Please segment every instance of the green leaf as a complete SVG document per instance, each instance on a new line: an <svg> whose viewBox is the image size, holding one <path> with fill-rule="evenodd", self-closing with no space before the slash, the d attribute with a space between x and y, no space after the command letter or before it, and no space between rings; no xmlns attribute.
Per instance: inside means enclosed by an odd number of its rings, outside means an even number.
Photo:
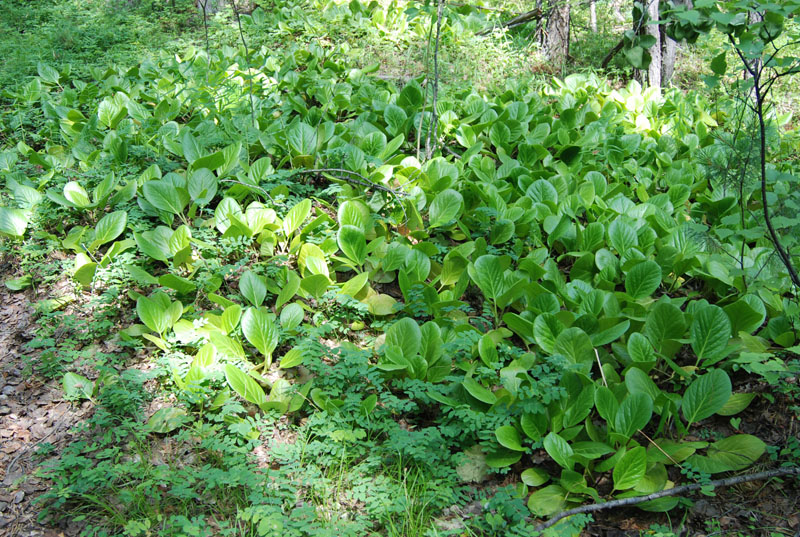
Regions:
<svg viewBox="0 0 800 537"><path fill-rule="evenodd" d="M469 394L480 401L491 405L497 402L497 399L494 393L483 386L471 377L466 377L462 382L462 384Z"/></svg>
<svg viewBox="0 0 800 537"><path fill-rule="evenodd" d="M161 305L150 298L140 296L137 300L137 313L140 319L149 329L161 335L169 328L169 318L165 309Z"/></svg>
<svg viewBox="0 0 800 537"><path fill-rule="evenodd" d="M218 353L223 356L242 360L246 358L246 356L241 344L236 340L219 332L211 332L209 335L211 342Z"/></svg>
<svg viewBox="0 0 800 537"><path fill-rule="evenodd" d="M222 325L221 325L225 333L228 334L234 331L238 325L242 314L242 308L236 303L225 308L221 317Z"/></svg>
<svg viewBox="0 0 800 537"><path fill-rule="evenodd" d="M19 291L31 287L33 283L33 279L31 275L26 275L18 278L9 279L4 282L4 285L9 289L13 291Z"/></svg>
<svg viewBox="0 0 800 537"><path fill-rule="evenodd" d="M362 229L351 225L344 225L339 228L337 235L337 242L339 247L346 256L357 265L361 266L365 261L367 253L366 239Z"/></svg>
<svg viewBox="0 0 800 537"><path fill-rule="evenodd" d="M538 517L546 517L554 514L564 509L566 503L566 499L569 494L565 489L558 485L550 485L538 490L529 496L528 507L532 513Z"/></svg>
<svg viewBox="0 0 800 537"><path fill-rule="evenodd" d="M765 443L760 439L754 436L745 434L731 436L715 442L709 446L707 453L708 457L718 463L724 464L729 471L734 471L741 470L753 464L762 456L766 449Z"/></svg>
<svg viewBox="0 0 800 537"><path fill-rule="evenodd" d="M289 351L281 358L279 366L282 369L286 369L302 365L304 357L301 351L296 348L294 348Z"/></svg>
<svg viewBox="0 0 800 537"><path fill-rule="evenodd" d="M569 359L574 363L581 364L593 363L595 359L594 348L588 335L582 329L575 327L569 327L557 335L553 351L554 353L563 355Z"/></svg>
<svg viewBox="0 0 800 537"><path fill-rule="evenodd" d="M283 219L283 226L282 226L284 234L287 238L293 234L308 217L310 213L312 204L310 199L304 199L291 208Z"/></svg>
<svg viewBox="0 0 800 537"><path fill-rule="evenodd" d="M636 300L648 297L658 288L661 282L661 267L654 261L648 260L635 265L627 274L625 280L625 285L626 293Z"/></svg>
<svg viewBox="0 0 800 537"><path fill-rule="evenodd" d="M543 447L551 458L562 467L570 470L574 467L574 463L571 458L574 452L566 440L554 432L550 432L543 440Z"/></svg>
<svg viewBox="0 0 800 537"><path fill-rule="evenodd" d="M287 269L286 276L286 282L280 291L276 300L275 307L279 308L294 297L300 288L301 281L296 272Z"/></svg>
<svg viewBox="0 0 800 537"><path fill-rule="evenodd" d="M217 192L218 186L218 179L208 168L201 168L194 171L190 177L188 183L188 191L191 198L200 206L205 206L213 200Z"/></svg>
<svg viewBox="0 0 800 537"><path fill-rule="evenodd" d="M106 215L99 220L95 228L95 239L90 246L89 250L93 251L100 246L117 238L125 229L127 222L127 211L116 211Z"/></svg>
<svg viewBox="0 0 800 537"><path fill-rule="evenodd" d="M725 404L717 413L718 415L725 416L731 416L737 414L747 408L757 394L754 393L733 393Z"/></svg>
<svg viewBox="0 0 800 537"><path fill-rule="evenodd" d="M676 306L667 302L658 301L651 309L645 322L644 333L656 349L663 350L665 341L670 340L681 339L684 337L686 326L683 312Z"/></svg>
<svg viewBox="0 0 800 537"><path fill-rule="evenodd" d="M684 394L682 405L682 411L688 425L692 424L709 417L723 408L730 398L732 390L730 379L725 371L719 369L715 369L694 380Z"/></svg>
<svg viewBox="0 0 800 537"><path fill-rule="evenodd" d="M181 146L183 153L183 155L190 164L195 162L201 156L203 151L202 148L195 137L194 137L187 127L181 139Z"/></svg>
<svg viewBox="0 0 800 537"><path fill-rule="evenodd" d="M627 438L631 438L635 434L637 430L644 428L651 419L653 408L653 401L647 393L631 393L625 397L620 405L614 420L614 430Z"/></svg>
<svg viewBox="0 0 800 537"><path fill-rule="evenodd" d="M523 471L520 475L522 482L531 487L537 487L542 485L547 482L550 478L546 471L539 468L530 468Z"/></svg>
<svg viewBox="0 0 800 537"><path fill-rule="evenodd" d="M653 380L644 372L638 368L632 367L627 371L625 378L625 384L630 394L631 393L646 393L655 403L661 392L658 388Z"/></svg>
<svg viewBox="0 0 800 537"><path fill-rule="evenodd" d="M434 228L442 226L455 220L460 216L463 206L463 198L459 192L451 189L447 189L436 195L429 208L429 228Z"/></svg>
<svg viewBox="0 0 800 537"><path fill-rule="evenodd" d="M189 418L186 410L175 407L164 407L155 412L148 421L146 425L146 430L153 433L164 434L174 431L183 425Z"/></svg>
<svg viewBox="0 0 800 537"><path fill-rule="evenodd" d="M526 448L521 445L520 435L515 427L509 425L505 426L502 426L495 430L495 435L499 444L508 449L515 451L526 451Z"/></svg>
<svg viewBox="0 0 800 537"><path fill-rule="evenodd" d="M721 76L725 74L727 70L726 52L722 52L713 58L710 63L710 67L713 72L717 75Z"/></svg>
<svg viewBox="0 0 800 537"><path fill-rule="evenodd" d="M401 132L407 119L407 115L403 109L396 105L390 104L384 109L384 119L387 125L390 134L395 135Z"/></svg>
<svg viewBox="0 0 800 537"><path fill-rule="evenodd" d="M304 155L314 155L317 150L318 139L317 130L312 126L302 122L297 122L289 126L286 133L288 142L293 155L297 156Z"/></svg>
<svg viewBox="0 0 800 537"><path fill-rule="evenodd" d="M403 355L407 360L419 353L421 348L422 334L418 324L413 319L406 317L396 322L387 330L385 341L386 345L393 345L402 349Z"/></svg>
<svg viewBox="0 0 800 537"><path fill-rule="evenodd" d="M723 308L732 324L732 334L735 336L742 332L751 334L757 330L765 321L767 312L763 302L756 295L745 295L740 299L733 303Z"/></svg>
<svg viewBox="0 0 800 537"><path fill-rule="evenodd" d="M90 399L94 390L94 383L82 376L72 372L66 372L62 380L62 384L66 399L71 400Z"/></svg>
<svg viewBox="0 0 800 537"><path fill-rule="evenodd" d="M262 305L265 299L267 291L266 283L262 277L250 270L246 270L242 275L239 282L239 289L241 293L253 306L258 307Z"/></svg>
<svg viewBox="0 0 800 537"><path fill-rule="evenodd" d="M626 490L635 487L645 476L647 461L646 451L644 447L639 446L628 451L618 462L614 467L613 474L614 490Z"/></svg>
<svg viewBox="0 0 800 537"><path fill-rule="evenodd" d="M0 233L13 237L22 237L27 227L29 220L26 212L20 209L0 207Z"/></svg>
<svg viewBox="0 0 800 537"><path fill-rule="evenodd" d="M183 277L169 273L163 275L158 278L158 283L163 286L175 290L180 295L187 295L192 293L197 289L197 285L193 282Z"/></svg>
<svg viewBox="0 0 800 537"><path fill-rule="evenodd" d="M617 218L608 227L609 242L619 255L624 255L632 248L638 245L638 240L636 232L631 226L622 220L622 218Z"/></svg>
<svg viewBox="0 0 800 537"><path fill-rule="evenodd" d="M225 369L225 377L230 387L238 394L247 401L260 406L267 402L267 399L263 389L252 377L231 364L226 364Z"/></svg>
<svg viewBox="0 0 800 537"><path fill-rule="evenodd" d="M265 356L268 366L271 362L271 356L278 343L279 334L277 328L267 313L263 310L251 307L244 314L242 321L242 330L247 340L261 352Z"/></svg>
<svg viewBox="0 0 800 537"><path fill-rule="evenodd" d="M598 386L595 392L595 405L599 414L607 423L612 424L614 423L619 409L619 403L613 392L607 386Z"/></svg>
<svg viewBox="0 0 800 537"><path fill-rule="evenodd" d="M300 285L303 290L310 294L315 298L319 299L330 286L330 279L324 274L316 274L303 278Z"/></svg>
<svg viewBox="0 0 800 537"><path fill-rule="evenodd" d="M158 209L176 215L182 214L184 209L190 200L188 193L183 189L177 187L170 182L163 180L152 180L145 183L143 187L143 192L146 200L152 205Z"/></svg>
<svg viewBox="0 0 800 537"><path fill-rule="evenodd" d="M490 255L483 255L477 259L474 263L468 266L468 271L472 279L487 298L496 299L500 297L506 289L505 282L504 272L501 260L498 256Z"/></svg>
<svg viewBox="0 0 800 537"><path fill-rule="evenodd" d="M707 305L696 314L690 328L691 346L699 359L713 360L723 355L731 336L731 324L725 312L717 306Z"/></svg>
<svg viewBox="0 0 800 537"><path fill-rule="evenodd" d="M544 313L536 317L533 324L533 335L536 342L543 350L549 354L555 353L555 347L558 336L564 329L563 325L554 314L548 313Z"/></svg>
<svg viewBox="0 0 800 537"><path fill-rule="evenodd" d="M293 303L285 306L281 312L280 317L280 324L283 329L289 331L293 330L299 326L302 322L305 314L303 309L298 303Z"/></svg>

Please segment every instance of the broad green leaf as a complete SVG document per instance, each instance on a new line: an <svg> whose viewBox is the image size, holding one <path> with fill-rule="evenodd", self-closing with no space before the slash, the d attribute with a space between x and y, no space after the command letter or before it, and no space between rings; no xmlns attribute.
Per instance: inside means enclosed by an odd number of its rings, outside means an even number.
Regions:
<svg viewBox="0 0 800 537"><path fill-rule="evenodd" d="M187 295L192 293L197 289L197 285L189 279L169 273L163 275L158 278L158 283L163 286L175 290L180 295Z"/></svg>
<svg viewBox="0 0 800 537"><path fill-rule="evenodd" d="M169 318L165 309L159 304L152 299L147 297L139 297L137 300L137 312L140 319L148 328L161 335L169 328Z"/></svg>
<svg viewBox="0 0 800 537"><path fill-rule="evenodd" d="M294 348L289 351L281 358L279 366L282 369L286 369L302 365L304 357L301 351L296 348Z"/></svg>
<svg viewBox="0 0 800 537"><path fill-rule="evenodd" d="M350 225L342 225L338 231L337 236L338 246L347 257L357 265L361 266L365 261L367 253L367 247L364 232L360 228Z"/></svg>
<svg viewBox="0 0 800 537"><path fill-rule="evenodd" d="M663 350L665 340L683 339L686 327L683 312L675 305L665 302L660 301L652 306L645 322L644 332L655 348L659 350Z"/></svg>
<svg viewBox="0 0 800 537"><path fill-rule="evenodd" d="M226 364L225 369L225 376L229 386L238 394L247 401L260 406L267 402L267 399L263 389L252 377L231 364Z"/></svg>
<svg viewBox="0 0 800 537"><path fill-rule="evenodd" d="M95 239L92 243L89 249L93 251L100 246L116 239L125 229L127 222L127 211L117 211L108 214L99 220L95 228Z"/></svg>
<svg viewBox="0 0 800 537"><path fill-rule="evenodd" d="M613 392L607 386L599 386L595 392L595 405L599 414L607 423L612 424L614 423L619 409L619 404Z"/></svg>
<svg viewBox="0 0 800 537"><path fill-rule="evenodd" d="M284 234L287 238L293 234L308 217L310 213L312 204L310 199L304 199L291 208L283 219L283 226L282 226Z"/></svg>
<svg viewBox="0 0 800 537"><path fill-rule="evenodd" d="M275 307L279 308L294 297L300 288L301 281L299 276L293 270L287 270L286 275L286 282L280 291L276 300Z"/></svg>
<svg viewBox="0 0 800 537"><path fill-rule="evenodd" d="M29 218L24 210L4 207L0 207L0 233L13 237L21 237L23 236L29 222Z"/></svg>
<svg viewBox="0 0 800 537"><path fill-rule="evenodd" d="M661 267L654 261L648 260L635 265L627 274L625 280L625 285L626 293L636 300L648 297L658 288L661 282Z"/></svg>
<svg viewBox="0 0 800 537"><path fill-rule="evenodd" d="M543 350L549 354L555 353L555 347L558 336L564 329L563 325L554 314L548 313L544 313L536 317L533 324L533 336L535 341Z"/></svg>
<svg viewBox="0 0 800 537"><path fill-rule="evenodd" d="M146 430L153 433L164 434L174 431L183 425L189 419L186 410L175 407L164 407L155 412L146 423Z"/></svg>
<svg viewBox="0 0 800 537"><path fill-rule="evenodd" d="M318 139L317 130L312 126L302 122L297 122L289 126L286 133L290 148L294 155L314 155L317 149Z"/></svg>
<svg viewBox="0 0 800 537"><path fill-rule="evenodd" d="M725 416L731 416L737 414L747 408L757 394L754 393L733 393L725 404L717 413L718 415Z"/></svg>
<svg viewBox="0 0 800 537"><path fill-rule="evenodd" d="M638 245L638 239L635 230L620 218L618 218L612 222L608 228L609 242L619 255L624 255L634 246Z"/></svg>
<svg viewBox="0 0 800 537"><path fill-rule="evenodd" d="M393 345L402 349L403 356L408 359L419 353L421 348L422 333L417 323L413 319L406 317L396 322L387 330L385 339L386 345Z"/></svg>
<svg viewBox="0 0 800 537"><path fill-rule="evenodd" d="M645 393L655 402L660 394L661 393L653 380L644 372L640 369L633 367L628 370L625 376L625 384L630 394L631 393Z"/></svg>
<svg viewBox="0 0 800 537"><path fill-rule="evenodd" d="M318 300L330 286L330 279L324 274L313 274L302 279L300 286L305 291Z"/></svg>
<svg viewBox="0 0 800 537"><path fill-rule="evenodd" d="M725 465L729 471L734 471L741 470L753 464L762 456L766 449L765 443L760 439L754 436L746 434L740 434L728 437L713 443L708 449L707 453L708 457L716 461Z"/></svg>
<svg viewBox="0 0 800 537"><path fill-rule="evenodd" d="M637 430L644 428L651 419L653 408L653 400L645 393L631 393L625 397L620 405L614 420L614 430L627 438L631 438L635 434Z"/></svg>
<svg viewBox="0 0 800 537"><path fill-rule="evenodd" d="M143 187L143 192L146 200L152 205L158 209L176 215L181 214L188 203L190 199L188 192L165 180L152 180L145 183Z"/></svg>
<svg viewBox="0 0 800 537"><path fill-rule="evenodd" d="M501 260L498 256L490 255L483 255L477 259L474 263L469 265L468 270L471 278L487 298L496 299L500 297L506 289L504 272Z"/></svg>
<svg viewBox="0 0 800 537"><path fill-rule="evenodd" d="M459 217L461 213L463 205L463 198L460 193L451 189L447 189L436 195L429 208L429 228L433 228L442 226L451 222Z"/></svg>
<svg viewBox="0 0 800 537"><path fill-rule="evenodd" d="M220 355L237 359L245 359L246 356L241 344L236 340L219 332L213 332L209 333L209 337L216 350Z"/></svg>
<svg viewBox="0 0 800 537"><path fill-rule="evenodd" d="M761 299L754 295L745 295L740 299L733 303L723 308L732 324L732 334L735 336L741 332L745 332L751 334L757 330L764 322L767 313L764 304Z"/></svg>
<svg viewBox="0 0 800 537"><path fill-rule="evenodd" d="M548 481L551 477L545 471L539 468L530 468L523 471L520 475L522 482L531 487L537 487L542 485Z"/></svg>
<svg viewBox="0 0 800 537"><path fill-rule="evenodd" d="M200 206L205 206L213 200L217 192L218 184L218 179L208 168L201 168L194 171L190 177L188 183L188 191L191 198Z"/></svg>
<svg viewBox="0 0 800 537"><path fill-rule="evenodd" d="M551 431L543 440L543 447L551 458L562 467L570 470L574 467L574 462L571 458L573 454L573 451L567 441L557 434Z"/></svg>
<svg viewBox="0 0 800 537"><path fill-rule="evenodd" d="M70 181L65 186L63 190L65 198L76 207L81 208L87 208L93 206L85 189L76 181Z"/></svg>
<svg viewBox="0 0 800 537"><path fill-rule="evenodd" d="M246 270L242 275L239 282L239 289L241 293L253 306L258 307L262 305L265 299L267 291L266 283L262 277L250 270Z"/></svg>
<svg viewBox="0 0 800 537"><path fill-rule="evenodd" d="M305 314L303 309L298 303L293 303L285 306L282 310L280 316L280 324L283 329L289 331L293 330L299 326L302 322Z"/></svg>
<svg viewBox="0 0 800 537"><path fill-rule="evenodd" d="M528 507L533 514L538 517L546 517L563 510L566 504L566 500L569 494L565 489L558 485L550 485L538 490L531 495L528 500Z"/></svg>
<svg viewBox="0 0 800 537"><path fill-rule="evenodd" d="M575 327L571 327L560 332L556 338L555 344L553 348L554 353L563 355L569 359L574 363L581 364L593 363L595 359L594 348L588 335L582 329Z"/></svg>
<svg viewBox="0 0 800 537"><path fill-rule="evenodd" d="M499 444L508 449L515 451L526 451L526 448L521 445L520 435L515 427L509 425L505 426L502 426L495 430L495 435Z"/></svg>
<svg viewBox="0 0 800 537"><path fill-rule="evenodd" d="M647 464L647 457L645 447L638 446L628 451L617 463L614 467L613 474L614 490L626 490L634 487L644 478Z"/></svg>
<svg viewBox="0 0 800 537"><path fill-rule="evenodd" d="M19 291L31 287L33 283L33 279L31 275L27 275L20 277L6 280L4 284L7 288L13 291Z"/></svg>
<svg viewBox="0 0 800 537"><path fill-rule="evenodd" d="M62 385L64 390L65 398L69 400L90 399L92 396L94 389L94 383L82 376L72 372L66 372L62 380Z"/></svg>
<svg viewBox="0 0 800 537"><path fill-rule="evenodd" d="M494 393L483 386L471 377L466 377L462 382L462 384L468 393L480 401L490 405L497 402L497 398Z"/></svg>
<svg viewBox="0 0 800 537"><path fill-rule="evenodd" d="M724 353L731 336L731 324L725 312L716 305L707 305L696 314L690 328L691 345L698 358L712 360L719 357Z"/></svg>
<svg viewBox="0 0 800 537"><path fill-rule="evenodd" d="M681 407L684 417L689 425L709 417L723 408L730 398L732 390L730 379L725 371L719 369L715 369L693 380L684 395Z"/></svg>
<svg viewBox="0 0 800 537"><path fill-rule="evenodd" d="M278 330L271 318L264 310L252 307L247 309L242 318L242 330L247 340L261 352L265 357L268 363L271 363L271 355L277 346L279 335Z"/></svg>
<svg viewBox="0 0 800 537"><path fill-rule="evenodd" d="M225 308L221 317L222 324L222 328L226 334L228 334L234 331L238 325L241 318L242 312L241 306L234 304Z"/></svg>

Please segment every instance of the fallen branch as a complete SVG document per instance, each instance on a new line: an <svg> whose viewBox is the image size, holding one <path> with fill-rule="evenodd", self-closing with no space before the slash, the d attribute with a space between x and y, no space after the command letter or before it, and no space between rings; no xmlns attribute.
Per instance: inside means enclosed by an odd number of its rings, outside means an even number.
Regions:
<svg viewBox="0 0 800 537"><path fill-rule="evenodd" d="M485 29L475 35L487 35L496 29L511 28L527 23L533 20L539 20L546 14L540 9L538 8L533 10L523 13L500 25Z"/></svg>
<svg viewBox="0 0 800 537"><path fill-rule="evenodd" d="M370 188L390 193L397 197L401 197L405 194L374 182L357 172L341 168L318 168L316 169L302 169L294 170L293 175L311 175L323 173L334 174L344 174L341 176L335 176L335 178ZM355 176L357 179L352 178L347 176Z"/></svg>
<svg viewBox="0 0 800 537"><path fill-rule="evenodd" d="M752 474L711 481L704 484L696 483L664 490L644 496L634 497L587 505L558 513L545 522L533 527L534 531L542 531L554 525L559 521L567 517L578 514L594 512L618 507L634 505L644 502L697 490L706 486L717 487L724 487L746 482L791 475L800 475L800 467L793 468L783 468Z"/></svg>
<svg viewBox="0 0 800 537"><path fill-rule="evenodd" d="M610 62L616 54L620 52L624 46L625 41L622 39L615 45L603 59L601 63L601 68L605 69Z"/></svg>

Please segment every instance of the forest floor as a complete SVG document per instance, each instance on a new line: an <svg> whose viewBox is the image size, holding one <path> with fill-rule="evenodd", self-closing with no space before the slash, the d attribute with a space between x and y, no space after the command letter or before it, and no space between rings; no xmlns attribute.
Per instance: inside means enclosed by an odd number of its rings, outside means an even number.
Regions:
<svg viewBox="0 0 800 537"><path fill-rule="evenodd" d="M56 380L45 380L32 372L40 351L28 348L27 343L36 337L37 316L34 306L37 302L65 295L67 280L50 288L12 292L0 285L0 446L0 537L77 537L85 526L80 522L65 520L57 528L38 522L40 509L35 499L48 489L49 481L38 473L47 460L82 435L77 426L91 415L95 407L89 402L75 403L65 400L61 384ZM588 537L631 537L645 535L688 537L735 536L800 537L800 480L773 479L767 482L752 482L715 491L715 496L696 498L690 508L674 510L672 519L665 513L648 513L632 508L598 512L580 535ZM800 425L790 407L791 398L778 393L773 404L761 398L741 414L740 431L758 435L771 445L786 445L786 439L800 435ZM16 275L14 260L4 260L0 265L0 280L4 281ZM73 304L70 314L80 310ZM749 390L758 390L759 386L749 386Z"/></svg>

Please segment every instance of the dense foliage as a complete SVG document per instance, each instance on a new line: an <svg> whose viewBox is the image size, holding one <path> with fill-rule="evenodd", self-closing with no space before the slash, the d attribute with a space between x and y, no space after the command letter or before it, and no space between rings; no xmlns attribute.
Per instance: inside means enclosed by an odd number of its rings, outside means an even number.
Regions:
<svg viewBox="0 0 800 537"><path fill-rule="evenodd" d="M3 94L12 107L0 117L5 144L0 160L4 184L0 220L6 250L22 257L43 246L65 252L80 295L94 297L99 319L118 314L117 342L122 349L146 349L153 370L125 369L125 358L96 357L97 368L89 375L58 350L42 372L62 379L66 396L98 405L89 428L96 439L72 444L49 470L55 486L45 497L48 514L86 510L98 534L147 535L156 526L165 534L309 535L424 534L434 513L472 498L471 485L496 472L510 484L484 499L487 515L472 521L475 534L532 535L530 521L582 503L641 495L753 466L768 450L783 462L798 462L740 429L736 416L757 398L747 382L791 390L785 379L798 372L798 304L785 266L779 260L758 210L768 202L780 237L790 250L798 238L797 133L774 118L765 130L772 158L761 190L754 146L736 133L753 128L736 100L711 103L700 94L644 89L634 81L615 89L593 74L574 74L540 87L511 82L496 96L454 87L435 103L421 78L399 85L374 75L379 66L352 68L339 47L188 47L176 56L146 60L128 68L95 69L85 78L40 62L37 76ZM378 25L407 21L393 10L355 3L328 7L328 17L365 18ZM175 396L143 425L144 381L154 379ZM152 466L149 442L165 435L188 447L180 460ZM296 441L269 443L269 466L256 471L244 456L275 430L290 431ZM243 28L255 34L275 23L261 10L240 17ZM22 261L24 273L5 284L18 290L40 282L44 274ZM668 512L682 502L677 496L638 504L643 509ZM44 320L59 315L58 299L41 305ZM586 522L576 516L555 529L565 535ZM218 518L213 503L230 504L231 521ZM114 502L134 506L125 514Z"/></svg>

